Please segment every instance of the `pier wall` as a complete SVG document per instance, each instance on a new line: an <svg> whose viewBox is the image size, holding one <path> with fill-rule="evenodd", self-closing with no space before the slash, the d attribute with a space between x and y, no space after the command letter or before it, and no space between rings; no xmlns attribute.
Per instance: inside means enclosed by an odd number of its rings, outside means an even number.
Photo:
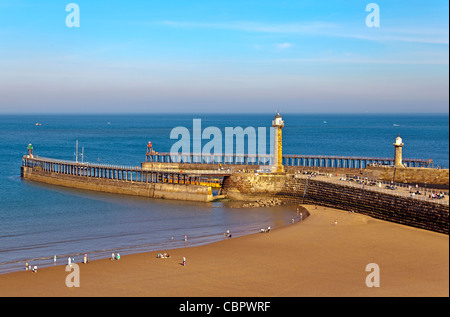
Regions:
<svg viewBox="0 0 450 317"><path fill-rule="evenodd" d="M24 179L49 184L74 188L118 194L132 195L144 197L205 202L213 200L212 192L210 187L205 186L181 184L150 183L126 181L121 180L79 176L63 174L45 171L30 167L22 166L21 174Z"/></svg>
<svg viewBox="0 0 450 317"><path fill-rule="evenodd" d="M399 183L403 183L415 185L416 184L423 187L426 181L427 186L431 188L445 189L449 189L449 169L440 169L420 167L416 167L396 168L394 176L394 166L370 166L363 168L349 168L327 167L303 166L285 166L285 171L291 173L307 171L311 172L326 173L342 175L356 175L364 178L375 179L383 181L393 181ZM253 172L268 167L263 165L236 165L230 164L226 165L212 164L165 163L158 162L142 162L142 170L161 169L172 169L184 171L191 169L206 170L217 170L221 168L230 169L234 171L239 170L245 170Z"/></svg>
<svg viewBox="0 0 450 317"><path fill-rule="evenodd" d="M283 174L257 174L249 172L247 173L235 173L225 179L223 185L223 191L229 198L237 200L255 200L269 196L274 196L283 191L284 191L286 184L286 176Z"/></svg>
<svg viewBox="0 0 450 317"><path fill-rule="evenodd" d="M307 204L315 204L344 210L357 212L363 214L379 219L447 234L449 234L449 206L426 201L358 188L315 180L309 179L307 184L305 179L293 179L287 181L284 190L279 193L279 195L296 198L300 201Z"/></svg>
<svg viewBox="0 0 450 317"><path fill-rule="evenodd" d="M362 178L374 179L382 181L392 181L398 183L412 184L413 185L417 184L423 187L426 181L427 186L431 188L445 189L449 189L449 169L441 169L418 167L395 168L392 166L369 166L363 169L351 168L312 167L286 167L285 170L290 173L301 172L305 171L331 174L346 175L356 175Z"/></svg>
<svg viewBox="0 0 450 317"><path fill-rule="evenodd" d="M241 172L239 175L233 174L224 184L224 190L231 198L253 200L263 196L279 197L291 202L309 204L313 204L361 213L379 219L442 233L449 234L449 205L440 204L406 197L323 181L296 177L294 174L280 175L247 175Z"/></svg>

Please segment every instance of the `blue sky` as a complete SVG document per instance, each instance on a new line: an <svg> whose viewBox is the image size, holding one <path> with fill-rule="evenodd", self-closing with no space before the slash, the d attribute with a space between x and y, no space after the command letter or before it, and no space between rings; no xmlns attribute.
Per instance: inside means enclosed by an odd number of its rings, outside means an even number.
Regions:
<svg viewBox="0 0 450 317"><path fill-rule="evenodd" d="M380 9L380 28L369 28L366 24L366 5L372 1L271 1L265 0L191 1L183 0L161 1L72 1L80 7L80 28L66 27L66 5L71 1L0 0L0 113L55 112L62 113L183 112L273 112L279 108L282 112L378 113L383 112L448 112L449 94L449 36L448 1L376 1Z"/></svg>

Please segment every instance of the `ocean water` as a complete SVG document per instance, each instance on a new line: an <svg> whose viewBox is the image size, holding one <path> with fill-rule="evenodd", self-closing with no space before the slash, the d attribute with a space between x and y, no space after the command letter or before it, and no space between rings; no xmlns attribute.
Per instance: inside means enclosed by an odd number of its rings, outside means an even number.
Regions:
<svg viewBox="0 0 450 317"><path fill-rule="evenodd" d="M179 125L192 130L193 118L202 118L202 128L217 127L223 131L225 127L270 127L274 114L201 114L159 115L18 115L0 116L0 273L22 270L26 262L40 266L53 265L53 256L57 254L57 264L64 264L68 256L75 257L75 261L80 261L85 252L93 259L111 256L111 252L119 251L122 255L138 252L168 249L202 244L223 239L222 233L229 229L235 236L256 232L261 228L269 226L275 227L288 224L295 214L295 207L285 207L250 209L236 209L224 203L199 203L139 198L64 188L25 181L20 178L21 159L29 143L33 143L35 155L74 161L75 143L78 139L80 152L84 146L84 161L135 166L145 159L146 143L151 140L156 151L168 153L176 140L170 140L170 131ZM434 166L449 167L449 115L343 115L321 114L314 115L284 114L283 151L287 154L333 155L354 156L393 157L393 141L399 133L404 142L403 157L433 159ZM188 235L188 243L184 242L184 235Z"/></svg>

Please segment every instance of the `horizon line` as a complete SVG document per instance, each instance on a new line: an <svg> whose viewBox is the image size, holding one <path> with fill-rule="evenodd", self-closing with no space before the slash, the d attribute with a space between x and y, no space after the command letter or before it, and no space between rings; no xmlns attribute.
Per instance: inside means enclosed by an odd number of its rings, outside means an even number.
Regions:
<svg viewBox="0 0 450 317"><path fill-rule="evenodd" d="M30 116L53 115L234 115L232 114L241 115L256 115L260 114L262 115L277 114L276 109L272 112L267 111L261 112L235 112L231 113L227 112L194 112L196 111L188 112L110 112L112 113L104 112L43 112L35 113L31 112L27 113L4 113L0 112L0 116ZM290 115L290 114L317 115L449 115L450 111L444 112L410 112L406 113L402 112L303 112L285 111L287 112L280 111L280 113Z"/></svg>

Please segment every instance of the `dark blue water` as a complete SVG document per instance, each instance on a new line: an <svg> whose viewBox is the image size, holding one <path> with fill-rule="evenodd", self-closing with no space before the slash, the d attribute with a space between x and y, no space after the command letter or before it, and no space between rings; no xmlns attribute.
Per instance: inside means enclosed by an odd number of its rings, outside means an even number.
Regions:
<svg viewBox="0 0 450 317"><path fill-rule="evenodd" d="M184 234L188 235L188 246L202 244L222 239L222 233L229 229L235 236L258 231L261 227L286 225L295 213L295 209L287 208L236 209L221 203L195 203L139 198L69 189L23 181L20 177L21 158L26 152L27 145L32 142L36 155L69 160L74 160L75 143L78 139L80 152L84 146L84 161L136 166L145 159L146 145L150 140L158 152L169 152L175 140L169 140L170 130L179 125L192 130L192 118L202 118L202 128L216 126L224 131L224 127L270 127L274 114L242 115L159 115L52 115L0 116L0 273L23 269L25 261L41 266L53 264L53 256L57 255L59 264L63 264L69 255L79 261L86 252L93 258L108 257L113 250L128 253L184 247ZM302 115L286 114L283 135L283 152L289 154L301 154L392 157L394 151L392 143L399 132L405 144L403 154L405 158L432 158L435 166L449 167L449 116L445 115Z"/></svg>

